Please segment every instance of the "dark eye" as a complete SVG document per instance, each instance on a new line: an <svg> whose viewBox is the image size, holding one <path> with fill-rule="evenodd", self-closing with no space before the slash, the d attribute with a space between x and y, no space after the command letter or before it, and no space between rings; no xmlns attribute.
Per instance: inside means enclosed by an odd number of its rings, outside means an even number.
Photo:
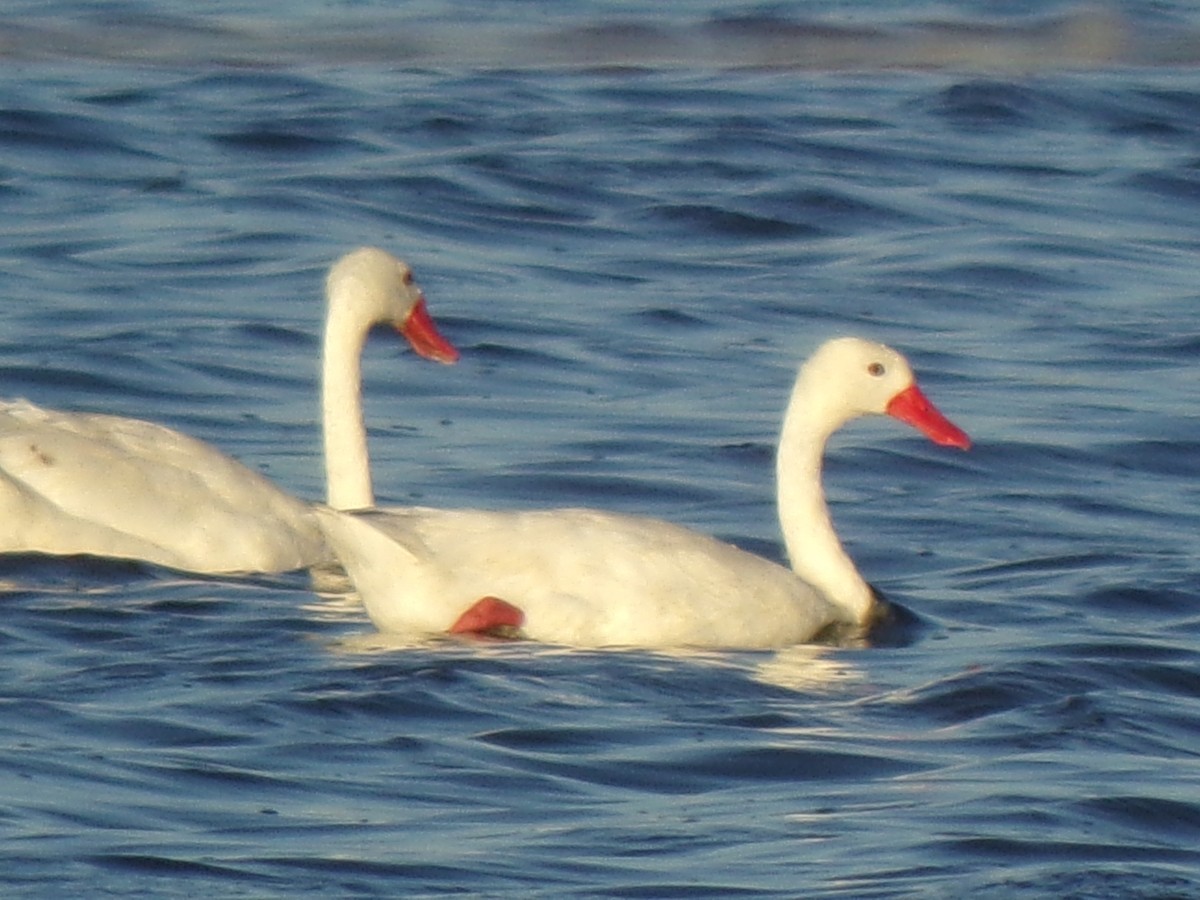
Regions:
<svg viewBox="0 0 1200 900"><path fill-rule="evenodd" d="M405 285L411 285L414 279L411 270L407 270L403 272L402 280Z"/></svg>
<svg viewBox="0 0 1200 900"><path fill-rule="evenodd" d="M878 362L873 362L866 368L870 375L877 377L884 375L886 370L883 364Z"/></svg>

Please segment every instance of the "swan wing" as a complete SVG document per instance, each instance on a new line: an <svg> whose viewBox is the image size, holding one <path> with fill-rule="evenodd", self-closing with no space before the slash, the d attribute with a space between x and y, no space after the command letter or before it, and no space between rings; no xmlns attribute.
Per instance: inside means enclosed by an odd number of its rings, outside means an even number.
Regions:
<svg viewBox="0 0 1200 900"><path fill-rule="evenodd" d="M11 521L0 533L0 550L75 553L142 559L161 565L203 572L283 571L323 561L329 557L319 530L308 516L307 505L281 491L263 477L205 443L154 423L112 416L48 411L20 401L0 406L0 478L4 481L0 502L14 505L6 516Z"/></svg>
<svg viewBox="0 0 1200 900"><path fill-rule="evenodd" d="M827 601L786 568L703 534L659 520L583 509L499 512L495 511L399 508L352 516L359 525L373 528L370 537L343 525L336 536L322 513L322 526L358 588L372 618L381 629L408 627L420 615L446 629L456 615L486 595L503 599L525 613L524 631L531 639L581 646L653 646L761 647L786 645L806 639L837 617Z"/></svg>

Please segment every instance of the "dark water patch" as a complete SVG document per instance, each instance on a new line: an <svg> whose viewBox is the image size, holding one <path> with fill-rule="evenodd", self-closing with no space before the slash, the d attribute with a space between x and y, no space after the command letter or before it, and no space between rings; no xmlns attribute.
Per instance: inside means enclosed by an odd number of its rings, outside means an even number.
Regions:
<svg viewBox="0 0 1200 900"><path fill-rule="evenodd" d="M815 189L758 191L748 195L746 200L758 212L770 211L784 219L800 218L813 229L825 232L856 233L865 229L898 225L903 222L906 227L919 227L923 220L892 205L885 205L878 197L858 196L843 192Z"/></svg>
<svg viewBox="0 0 1200 900"><path fill-rule="evenodd" d="M892 755L878 755L789 747L758 747L751 749L734 750L718 748L681 761L682 768L690 772L738 780L761 780L787 782L802 781L856 781L878 778L885 779L922 770L924 765Z"/></svg>
<svg viewBox="0 0 1200 900"><path fill-rule="evenodd" d="M1170 169L1135 174L1128 179L1128 186L1136 190L1167 198L1174 202L1193 204L1200 200L1200 161L1193 161Z"/></svg>
<svg viewBox="0 0 1200 900"><path fill-rule="evenodd" d="M100 717L92 715L76 725L77 730L86 733L87 740L97 746L116 744L178 750L183 749L216 748L242 745L247 740L246 736L235 732L197 727L184 722L173 722L162 718L131 715L119 717ZM197 778L212 778L223 784L226 778L249 780L244 774L224 772L206 766L195 770ZM187 773L172 765L169 769L168 780L173 781L178 777L187 778Z"/></svg>
<svg viewBox="0 0 1200 900"><path fill-rule="evenodd" d="M447 641L444 647L429 645L411 648L410 652L389 654L363 661L351 657L341 670L309 681L292 694L277 699L282 707L305 718L311 715L348 722L373 720L397 726L388 735L388 739L405 734L403 723L417 720L448 723L481 718L512 690L503 682L507 670L502 660L489 657L457 642Z"/></svg>
<svg viewBox="0 0 1200 900"><path fill-rule="evenodd" d="M641 194L638 186L652 183L661 179L679 180L681 184L696 186L706 185L724 187L742 184L752 185L760 182L764 176L764 170L750 161L737 158L713 148L686 147L674 158L630 158L621 160L617 167L625 180L632 183L619 199L622 216L639 213L635 204ZM721 145L725 151L730 150L727 146Z"/></svg>
<svg viewBox="0 0 1200 900"><path fill-rule="evenodd" d="M615 285L620 291L649 284L651 279L634 271L624 263L601 260L593 263L586 263L574 261L558 265L543 264L529 267L530 271L547 277L548 281L576 286Z"/></svg>
<svg viewBox="0 0 1200 900"><path fill-rule="evenodd" d="M1117 354L1127 358L1122 367L1140 365L1144 367L1163 366L1169 363L1185 364L1191 361L1200 350L1200 334L1188 333L1183 329L1169 335L1163 334L1161 328L1152 328L1142 332L1135 332L1128 323L1121 323L1118 327L1112 328L1099 327L1094 330L1099 335L1094 346L1099 354L1111 356Z"/></svg>
<svg viewBox="0 0 1200 900"><path fill-rule="evenodd" d="M1200 615L1200 597L1193 591L1164 586L1151 586L1139 584L1110 584L1089 591L1083 600L1086 609L1129 618L1154 620L1164 616L1173 621L1180 617Z"/></svg>
<svg viewBox="0 0 1200 900"><path fill-rule="evenodd" d="M1123 796L1098 797L1076 803L1079 814L1085 818L1100 817L1123 829L1128 829L1143 839L1150 834L1157 834L1161 840L1171 845L1177 845L1182 841L1194 840L1200 832L1200 804L1177 798L1132 795Z"/></svg>
<svg viewBox="0 0 1200 900"><path fill-rule="evenodd" d="M971 468L974 463L975 446L965 454L934 445L916 433L902 430L892 432L889 428L888 440L877 446L845 447L826 459L824 471L826 483L830 485L851 484L862 478L864 473L886 473L887 477L872 479L880 495L885 496L887 491L898 490L897 485L919 486L947 473Z"/></svg>
<svg viewBox="0 0 1200 900"><path fill-rule="evenodd" d="M34 150L40 154L53 153L67 153L80 155L85 158L108 155L148 157L153 155L136 149L124 139L110 132L110 126L102 120L79 115L18 108L0 110L0 144Z"/></svg>
<svg viewBox="0 0 1200 900"><path fill-rule="evenodd" d="M1028 126L1062 126L1064 119L1070 111L1046 93L1016 83L985 80L975 80L955 84L941 91L933 102L934 113L948 120L954 127L972 130L982 129L999 131Z"/></svg>
<svg viewBox="0 0 1200 900"><path fill-rule="evenodd" d="M493 870L469 863L455 864L433 862L374 861L352 858L335 858L315 854L309 857L272 857L258 862L274 869L305 873L307 881L336 893L364 893L368 895L375 894L381 882L391 884L420 885L437 893L459 894L459 885L470 884L476 889L485 891L502 888L507 880Z"/></svg>
<svg viewBox="0 0 1200 900"><path fill-rule="evenodd" d="M1107 459L1114 466L1123 470L1173 478L1195 475L1194 461L1200 458L1200 440L1180 437L1167 440L1149 438L1113 443L1097 448L1097 455Z"/></svg>
<svg viewBox="0 0 1200 900"><path fill-rule="evenodd" d="M718 444L713 450L719 457L741 466L768 471L773 464L775 456L775 446L764 442L748 441L732 443Z"/></svg>
<svg viewBox="0 0 1200 900"><path fill-rule="evenodd" d="M1109 634L1103 640L1079 641L1064 640L1053 644L1052 652L1066 660L1078 659L1088 663L1098 661L1115 667L1128 666L1132 668L1144 663L1161 663L1184 662L1190 655L1186 647L1130 634Z"/></svg>
<svg viewBox="0 0 1200 900"><path fill-rule="evenodd" d="M203 70L185 82L186 94L204 102L206 106L221 110L226 114L241 117L259 109L275 112L283 105L311 103L318 108L327 102L335 102L338 98L347 99L351 94L340 90L327 80L312 76L303 70L265 68L257 70Z"/></svg>
<svg viewBox="0 0 1200 900"><path fill-rule="evenodd" d="M132 853L114 852L103 854L95 854L86 858L86 862L103 870L110 870L126 876L138 877L151 876L156 879L187 879L193 883L202 883L206 880L214 878L217 884L232 881L245 881L262 886L270 882L271 878L246 871L241 867L166 856Z"/></svg>
<svg viewBox="0 0 1200 900"><path fill-rule="evenodd" d="M159 102L167 92L161 86L139 85L135 87L125 87L87 91L79 95L80 102L101 107L135 108Z"/></svg>
<svg viewBox="0 0 1200 900"><path fill-rule="evenodd" d="M314 335L307 331L272 323L262 322L248 322L234 327L233 333L238 335L240 339L251 345L259 346L266 345L278 347L300 348L307 352L314 352L317 345Z"/></svg>
<svg viewBox="0 0 1200 900"><path fill-rule="evenodd" d="M698 203L652 206L642 211L638 217L646 221L657 222L689 235L710 237L777 240L804 237L817 237L825 233L820 229L804 223L746 212L715 205Z"/></svg>
<svg viewBox="0 0 1200 900"><path fill-rule="evenodd" d="M1117 683L1127 684L1134 689L1148 691L1157 696L1168 696L1174 694L1190 702L1200 695L1200 675L1186 661L1181 663L1144 662L1133 664L1125 664L1117 671L1105 672L1105 680ZM1197 730L1195 724L1191 730Z"/></svg>
<svg viewBox="0 0 1200 900"><path fill-rule="evenodd" d="M317 176L308 180L312 186L357 202L365 210L374 210L409 224L416 232L435 231L461 241L468 233L492 235L489 240L502 239L505 234L532 228L543 230L546 235L558 239L566 238L563 229L583 228L591 222L591 216L566 204L551 204L515 197L510 192L487 188L472 180L444 177L432 174L362 178Z"/></svg>
<svg viewBox="0 0 1200 900"><path fill-rule="evenodd" d="M523 763L536 765L538 771L574 781L637 793L662 794L691 794L726 790L731 784L765 782L774 784L821 783L889 778L921 770L922 765L895 757L798 747L748 747L722 746L673 754L669 761L654 761L628 756L595 759L585 765L565 757L537 755Z"/></svg>
<svg viewBox="0 0 1200 900"><path fill-rule="evenodd" d="M674 308L655 308L642 310L634 314L634 318L653 327L662 327L670 329L687 329L711 327L712 323L708 319L697 314Z"/></svg>
<svg viewBox="0 0 1200 900"><path fill-rule="evenodd" d="M989 747L1024 757L1029 754L1094 754L1096 758L1151 754L1166 759L1177 758L1193 742L1196 731L1179 705L1193 706L1195 680L1183 665L1125 658L1102 647L1083 652L1043 640L1031 642L1027 651L1015 650L1005 655L1021 659L1001 665L980 665L942 678L913 692L869 700L869 706L890 717L900 713L909 723L925 720L955 729L944 739L957 741L959 749Z"/></svg>
<svg viewBox="0 0 1200 900"><path fill-rule="evenodd" d="M626 898L674 898L707 897L717 898L726 897L762 897L775 896L777 892L772 889L755 889L714 881L685 880L685 881L664 883L655 881L641 884L625 886L615 886L605 892L608 896Z"/></svg>
<svg viewBox="0 0 1200 900"><path fill-rule="evenodd" d="M1172 864L1155 865L1139 861L1125 861L1109 863L1092 862L1082 868L1072 860L1062 866L1027 864L1014 860L1001 867L1006 872L983 883L978 876L966 879L971 895L986 900L1008 900L1013 897L1041 897L1052 896L1066 900L1126 900L1131 897L1158 900L1180 900L1195 891L1196 881L1178 872Z"/></svg>
<svg viewBox="0 0 1200 900"><path fill-rule="evenodd" d="M283 156L310 155L325 155L334 149L341 150L347 149L345 138L338 135L325 134L327 127L325 122L301 122L289 121L285 123L262 122L235 132L214 134L212 139L220 145L257 154L276 160Z"/></svg>
<svg viewBox="0 0 1200 900"><path fill-rule="evenodd" d="M950 266L939 273L939 278L964 286L973 286L1006 292L1058 292L1079 286L1075 280L1049 268L996 262L980 262L976 263L961 263Z"/></svg>
<svg viewBox="0 0 1200 900"><path fill-rule="evenodd" d="M1058 863L1069 862L1075 865L1125 861L1169 863L1176 865L1194 865L1200 858L1200 853L1189 849L1079 840L1074 841L996 837L945 838L936 842L939 849L978 858L1052 862Z"/></svg>
<svg viewBox="0 0 1200 900"><path fill-rule="evenodd" d="M1074 472L1087 469L1096 459L1089 449L1065 444L1027 440L999 439L993 438L974 444L969 453L960 459L960 465L966 469L977 469L981 474L985 472L991 477L1002 477L1007 482L1028 484L1031 476L1043 483L1070 483Z"/></svg>
<svg viewBox="0 0 1200 900"><path fill-rule="evenodd" d="M742 714L722 717L715 724L732 728L743 728L765 732L781 730L789 727L793 727L797 724L793 717L780 712L749 712Z"/></svg>
<svg viewBox="0 0 1200 900"><path fill-rule="evenodd" d="M602 749L611 743L612 735L606 730L579 728L510 728L479 734L474 737L487 744L524 753L553 755Z"/></svg>
<svg viewBox="0 0 1200 900"><path fill-rule="evenodd" d="M1170 143L1194 137L1198 126L1196 111L1200 104L1200 93L1192 90L1160 88L1149 88L1128 92L1108 92L1102 99L1093 97L1093 110L1114 134Z"/></svg>
<svg viewBox="0 0 1200 900"><path fill-rule="evenodd" d="M535 151L516 154L496 151L463 155L459 162L488 180L512 192L554 201L556 206L573 210L586 204L607 205L616 200L605 187L605 167L600 166L593 170L591 180L581 182L574 160L571 156ZM575 218L581 218L577 211L570 214Z"/></svg>
<svg viewBox="0 0 1200 900"><path fill-rule="evenodd" d="M1047 680L1033 676L1033 669L1049 669L1046 665L1031 664L1029 670L1020 671L991 668L980 668L953 675L923 687L902 698L891 698L887 704L898 703L897 710L902 709L905 715L919 716L948 725L964 725L1017 711L1059 702L1065 693L1086 693L1088 682L1079 676L1067 677L1059 671L1054 679Z"/></svg>
<svg viewBox="0 0 1200 900"><path fill-rule="evenodd" d="M153 568L137 561L83 556L54 556L34 553L0 554L0 578L7 589L26 584L37 593L63 593L69 595L73 592L102 591L106 586L113 589L121 589L131 581L141 580L153 572Z"/></svg>
<svg viewBox="0 0 1200 900"><path fill-rule="evenodd" d="M809 173L813 159L839 163L849 168L856 161L875 152L869 145L864 146L862 140L838 139L826 135L827 131L852 130L858 136L880 129L882 123L873 120L837 121L794 113L778 117L767 114L751 115L735 108L718 123L706 128L697 128L697 123L689 119L680 120L679 126L692 136L674 143L675 155L700 166L707 161L718 161L727 168L709 170L706 183L717 186L750 181L761 182L772 177L776 170L771 161L794 166L799 174ZM724 97L725 104L734 98Z"/></svg>
<svg viewBox="0 0 1200 900"><path fill-rule="evenodd" d="M350 720L361 717L391 722L426 718L447 721L472 720L477 711L469 705L461 703L448 703L444 695L449 689L444 680L420 671L407 680L389 679L367 694L349 684L332 684L313 687L291 700L282 702L283 708L289 708L302 719L313 717L329 721Z"/></svg>
<svg viewBox="0 0 1200 900"><path fill-rule="evenodd" d="M1119 570L1123 566L1133 565L1136 559L1132 556L1123 558L1107 552L1090 553L1086 552L1031 556L1023 559L984 563L962 573L963 579L960 583L968 589L981 589L1005 580L1010 589L1024 587L1043 588L1051 576L1065 572L1076 573L1092 571L1106 572Z"/></svg>

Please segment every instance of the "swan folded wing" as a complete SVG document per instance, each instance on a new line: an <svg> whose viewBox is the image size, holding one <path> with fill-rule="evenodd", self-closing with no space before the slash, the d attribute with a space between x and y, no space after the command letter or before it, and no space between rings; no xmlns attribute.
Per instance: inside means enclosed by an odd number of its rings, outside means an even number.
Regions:
<svg viewBox="0 0 1200 900"><path fill-rule="evenodd" d="M317 563L328 556L317 528L283 527L283 523L307 522L306 505L276 489L268 480L204 443L153 423L96 414L59 414L22 403L10 405L0 413L0 469L12 484L20 486L26 515L36 509L40 528L10 529L0 550L80 553L141 559L161 565L195 571L283 571Z"/></svg>
<svg viewBox="0 0 1200 900"><path fill-rule="evenodd" d="M553 588L549 598L535 587L528 596L499 592L526 610L525 633L532 638L579 645L622 646L763 647L794 643L808 638L836 616L833 608L789 569L710 536L662 520L590 510L561 510L520 514L520 547L537 559L545 547L553 559ZM561 599L568 592L575 599L569 608ZM566 539L556 545L554 535L565 531Z"/></svg>
<svg viewBox="0 0 1200 900"><path fill-rule="evenodd" d="M163 565L172 565L173 559L168 551L156 544L102 525L69 515L21 482L13 479L0 471L0 552L11 553L33 552L57 555L82 555L147 560Z"/></svg>
<svg viewBox="0 0 1200 900"><path fill-rule="evenodd" d="M803 641L837 617L834 609L788 569L702 534L666 522L585 509L506 512L406 508L356 515L358 525L375 525L371 536L327 533L359 589L373 620L383 631L412 629L420 606L439 605L443 631L465 610L485 596L501 598L524 612L524 633L534 640L582 646L657 646L768 647ZM386 568L398 576L389 582L381 573Z"/></svg>

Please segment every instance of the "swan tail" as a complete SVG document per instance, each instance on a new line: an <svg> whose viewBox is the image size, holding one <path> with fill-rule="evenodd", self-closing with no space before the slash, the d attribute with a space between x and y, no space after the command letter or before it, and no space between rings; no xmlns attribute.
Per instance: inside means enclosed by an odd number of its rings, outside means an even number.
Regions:
<svg viewBox="0 0 1200 900"><path fill-rule="evenodd" d="M378 589L376 580L392 580L398 572L411 576L421 568L420 547L409 546L396 535L385 532L369 513L343 512L315 504L312 511L329 545L360 593L369 594Z"/></svg>

